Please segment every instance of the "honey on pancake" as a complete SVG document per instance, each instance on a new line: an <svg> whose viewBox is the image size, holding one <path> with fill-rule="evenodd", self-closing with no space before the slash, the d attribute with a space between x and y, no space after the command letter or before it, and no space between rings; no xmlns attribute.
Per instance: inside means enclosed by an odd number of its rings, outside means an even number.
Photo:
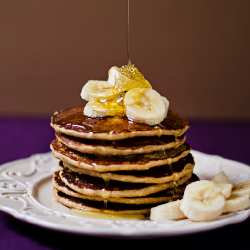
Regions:
<svg viewBox="0 0 250 250"><path fill-rule="evenodd" d="M148 124L132 122L133 121L128 120L126 116L109 116L102 118L93 118L87 117L83 115L84 106L67 109L63 111L57 112L52 116L51 124L58 129L65 129L68 131L74 131L78 133L88 134L103 133L113 134L128 133L138 131L154 131L167 130L172 131L172 134L179 136L185 132L189 128L189 124L187 120L182 117L177 113L171 110L168 111L168 115L160 124L153 126L148 125ZM106 140L110 139L105 137Z"/></svg>
<svg viewBox="0 0 250 250"><path fill-rule="evenodd" d="M118 93L113 95L108 98L104 97L96 98L95 101L92 102L92 106L95 107L101 106L107 110L107 116L113 116L118 115L120 116L125 115L125 111L123 103L124 95L124 93ZM90 100L91 102L91 99Z"/></svg>
<svg viewBox="0 0 250 250"><path fill-rule="evenodd" d="M106 176L104 178L105 183L103 188L102 191L102 196L104 199L104 210L106 210L108 206L108 200L107 200L110 196L110 191L107 191L106 189L109 184L109 182L110 178Z"/></svg>
<svg viewBox="0 0 250 250"><path fill-rule="evenodd" d="M122 157L118 156L106 157L88 154L84 154L84 162L89 165L93 166L93 170L94 169L99 165L105 166L121 164L123 162L127 162L132 165L139 162L141 165L146 164L151 161L158 160L162 160L170 158L173 158L181 156L183 157L185 156L190 152L191 148L188 144L184 143L184 144L179 147L179 148L161 151L157 151L150 153L146 154L123 156ZM76 152L67 148L56 140L55 139L52 143L52 147L54 151L56 151L65 156L68 158L74 159L80 166L81 162L76 154L74 155ZM179 165L175 165L176 167ZM175 163L178 164L178 162ZM179 171L174 171L177 172Z"/></svg>
<svg viewBox="0 0 250 250"><path fill-rule="evenodd" d="M172 173L173 177L174 188L173 189L173 197L176 193L176 191L178 187L178 180L180 179L176 173L174 171L172 164L169 164L169 167Z"/></svg>
<svg viewBox="0 0 250 250"><path fill-rule="evenodd" d="M173 163L169 164L169 168L171 172L172 173L174 186L173 191L173 197L176 193L178 188L178 182L180 178L180 176L176 172L172 164Z"/></svg>

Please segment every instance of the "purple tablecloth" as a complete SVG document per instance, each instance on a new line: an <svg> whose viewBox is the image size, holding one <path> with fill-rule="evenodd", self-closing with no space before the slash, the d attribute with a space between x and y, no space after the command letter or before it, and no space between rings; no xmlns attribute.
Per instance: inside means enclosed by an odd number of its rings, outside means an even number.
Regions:
<svg viewBox="0 0 250 250"><path fill-rule="evenodd" d="M223 248L228 249L250 249L249 237L250 229L250 218L243 222L206 232L183 236L169 237L164 237L156 239L136 239L138 240L101 238L70 234L54 231L20 221L5 213L0 211L0 249L35 249L39 250L50 249L69 249L101 246L106 247L132 247L138 244L143 249L151 243L155 243L154 247L159 247L164 249L170 247L176 249L219 249ZM250 165L250 122L204 122L191 121L191 126L187 133L187 141L194 149L205 153L218 155ZM33 154L45 152L49 151L49 145L55 136L52 128L50 128L50 118L0 118L0 164L17 159L28 157Z"/></svg>

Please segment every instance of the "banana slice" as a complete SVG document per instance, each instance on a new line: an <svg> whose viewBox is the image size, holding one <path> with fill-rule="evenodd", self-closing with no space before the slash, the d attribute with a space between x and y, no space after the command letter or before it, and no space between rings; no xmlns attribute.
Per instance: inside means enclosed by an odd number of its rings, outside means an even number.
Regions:
<svg viewBox="0 0 250 250"><path fill-rule="evenodd" d="M110 83L106 81L90 80L83 86L81 93L81 98L89 102L91 97L95 98L95 96L99 97L100 99L100 96L105 97L109 96L112 92L112 90L110 94L108 91L113 87Z"/></svg>
<svg viewBox="0 0 250 250"><path fill-rule="evenodd" d="M232 194L229 199L226 200L224 208L223 213L232 212L242 210L248 208L250 206L250 202L249 197L247 194Z"/></svg>
<svg viewBox="0 0 250 250"><path fill-rule="evenodd" d="M217 185L219 188L222 194L224 195L225 199L229 198L232 192L233 185L232 184L224 183L218 183Z"/></svg>
<svg viewBox="0 0 250 250"><path fill-rule="evenodd" d="M162 96L156 91L152 89L146 88L133 88L126 93L124 99L124 103L127 117L132 120L139 123L145 123L151 125L155 125L163 121L167 114L169 104L166 98L162 98Z"/></svg>
<svg viewBox="0 0 250 250"><path fill-rule="evenodd" d="M223 195L220 191L217 185L211 181L205 180L194 182L188 185L185 190L182 202L180 206L181 211L183 212L185 216L194 221L209 221L214 219L223 212L224 207L225 203L225 199Z"/></svg>
<svg viewBox="0 0 250 250"><path fill-rule="evenodd" d="M217 174L217 175L213 177L211 181L217 184L221 183L225 183L232 184L228 177L225 173L226 172L222 171Z"/></svg>
<svg viewBox="0 0 250 250"><path fill-rule="evenodd" d="M169 102L166 97L162 96L161 97L164 103L166 111L167 113L169 106Z"/></svg>
<svg viewBox="0 0 250 250"><path fill-rule="evenodd" d="M84 115L89 117L94 118L119 115L123 113L124 109L123 110L123 105L120 103L114 102L110 102L102 103L98 101L89 101L86 105L84 109Z"/></svg>
<svg viewBox="0 0 250 250"><path fill-rule="evenodd" d="M111 89L105 89L97 90L91 93L90 98L89 96L89 101L96 100L94 101L105 102L109 100L116 101L116 99L118 99L119 94L117 90L113 88L109 88Z"/></svg>
<svg viewBox="0 0 250 250"><path fill-rule="evenodd" d="M179 200L175 201L164 204L159 205L155 207L151 208L150 217L151 220L159 220L163 219L178 220L186 218L186 217L180 209L181 201L182 200Z"/></svg>
<svg viewBox="0 0 250 250"><path fill-rule="evenodd" d="M250 198L250 181L244 181L246 182L241 182L233 185L232 194L247 194Z"/></svg>
<svg viewBox="0 0 250 250"><path fill-rule="evenodd" d="M108 115L106 114L108 111L101 103L93 101L89 101L86 105L84 109L84 115L90 117L95 118L100 117L104 117Z"/></svg>
<svg viewBox="0 0 250 250"><path fill-rule="evenodd" d="M215 175L211 181L215 183L219 188L222 193L226 199L229 198L232 192L233 185L232 184L228 177L225 173L224 171L220 171L216 176Z"/></svg>
<svg viewBox="0 0 250 250"><path fill-rule="evenodd" d="M126 68L125 66L120 69L120 68L113 66L109 71L108 83L120 91L129 91L130 89L138 87L143 88L152 88L150 84L138 70L138 69L133 66L135 65L126 65Z"/></svg>

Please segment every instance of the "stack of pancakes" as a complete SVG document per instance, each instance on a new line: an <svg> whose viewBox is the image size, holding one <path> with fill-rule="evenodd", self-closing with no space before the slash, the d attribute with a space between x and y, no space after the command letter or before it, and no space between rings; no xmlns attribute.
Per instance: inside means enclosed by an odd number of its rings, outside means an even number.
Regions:
<svg viewBox="0 0 250 250"><path fill-rule="evenodd" d="M190 152L191 148L186 142L185 132L189 127L189 123L176 112L169 110L167 116L160 124L153 126L133 122L125 116L118 116L99 118L90 118L83 115L84 106L54 113L51 120L51 125L55 130L56 138L51 144L51 149L54 155L59 160L59 170L53 175L53 194L59 202L71 208L116 214L149 213L151 207L182 198L186 185L198 179L193 173L194 160Z"/></svg>

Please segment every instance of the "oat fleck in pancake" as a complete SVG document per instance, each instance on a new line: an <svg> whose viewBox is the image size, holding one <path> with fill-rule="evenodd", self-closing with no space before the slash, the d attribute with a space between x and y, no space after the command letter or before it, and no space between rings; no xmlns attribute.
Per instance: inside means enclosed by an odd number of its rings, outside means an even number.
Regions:
<svg viewBox="0 0 250 250"><path fill-rule="evenodd" d="M54 113L51 120L51 126L54 128L56 132L65 134L81 138L95 139L108 140L117 140L135 137L140 136L153 136L170 135L179 136L183 134L189 128L189 124L187 120L182 117L177 113L175 111L169 110L166 118L162 122L157 125L151 126L146 124L140 123L131 122L126 116L109 116L102 118L90 118L83 115L84 107L77 107Z"/></svg>

